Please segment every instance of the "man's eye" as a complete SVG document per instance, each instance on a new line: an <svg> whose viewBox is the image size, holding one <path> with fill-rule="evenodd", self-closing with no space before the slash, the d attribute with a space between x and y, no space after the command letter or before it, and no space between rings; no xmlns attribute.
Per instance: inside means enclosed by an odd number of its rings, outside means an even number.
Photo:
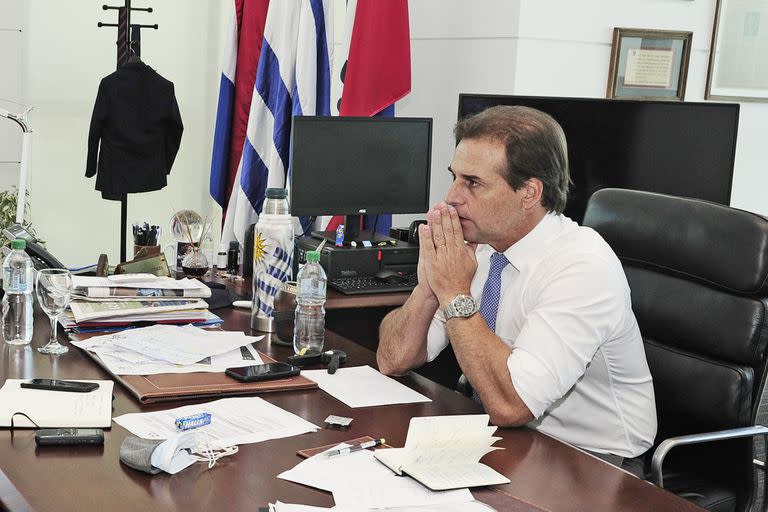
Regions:
<svg viewBox="0 0 768 512"><path fill-rule="evenodd" d="M468 180L467 179L467 183L468 187L473 188L474 188L480 185L479 184L476 180L470 180L472 179Z"/></svg>

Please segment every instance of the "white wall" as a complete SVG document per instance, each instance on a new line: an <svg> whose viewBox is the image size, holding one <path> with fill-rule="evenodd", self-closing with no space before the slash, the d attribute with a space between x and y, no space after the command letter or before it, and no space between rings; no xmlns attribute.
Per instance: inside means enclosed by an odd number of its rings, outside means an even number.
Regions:
<svg viewBox="0 0 768 512"><path fill-rule="evenodd" d="M36 106L30 123L34 130L31 176L32 220L38 232L48 243L48 248L68 266L93 264L101 252L107 253L112 264L119 262L119 236L120 202L102 200L100 193L94 190L95 178L84 177L89 124L99 80L115 70L116 52L116 29L96 27L97 21L116 22L117 11L102 11L100 3L51 0L16 1L23 4L23 45L26 53L23 60L23 103ZM131 23L159 24L159 30L142 29L142 60L173 82L185 128L179 152L165 188L159 191L128 196L128 222L149 222L166 227L174 209L193 209L203 214L214 214L213 203L208 194L211 143L218 85L221 32L218 0L167 0L147 3L155 8L152 14L134 12Z"/></svg>
<svg viewBox="0 0 768 512"><path fill-rule="evenodd" d="M647 0L640 2L629 0L582 0L576 3L559 0L538 0L534 2L521 2L516 78L511 94L596 97L605 97L613 27L623 27L693 31L693 42L685 101L703 101L704 97L716 0ZM765 124L768 119L768 103L742 102L741 108L731 204L736 207L768 215L768 203L763 192L768 186L768 177L765 172Z"/></svg>
<svg viewBox="0 0 768 512"><path fill-rule="evenodd" d="M573 2L564 0L510 1L473 1L410 0L413 92L396 106L399 115L430 115L434 117L432 203L442 199L450 184L445 168L452 158L453 144L450 131L456 118L458 92L588 97L605 98L613 27L624 27L692 31L694 35L686 92L686 101L703 101L716 0L648 0L641 2L630 0L584 0ZM768 117L768 103L742 102L731 205L768 216L768 203L764 199L763 190L768 189L768 177L764 171L765 149L764 126ZM417 216L396 216L394 225L403 225Z"/></svg>
<svg viewBox="0 0 768 512"><path fill-rule="evenodd" d="M20 113L23 109L19 104L21 100L21 74L20 70L22 57L22 14L21 3L15 0L0 0L0 108L15 113ZM19 163L21 156L21 131L17 124L6 119L0 117L0 189L5 190L18 183Z"/></svg>
<svg viewBox="0 0 768 512"><path fill-rule="evenodd" d="M538 0L532 3L513 0L410 0L412 67L412 93L396 105L398 115L434 117L432 203L443 198L451 182L446 170L453 153L452 127L455 122L459 92L604 97L612 31L616 26L694 31L686 100L703 101L715 0L580 0ZM88 125L99 80L114 70L116 30L96 27L96 21L114 21L115 11L103 12L99 4L53 0L0 0L0 98L36 105L30 121L35 130L31 182L34 224L56 254L70 266L93 263L100 252L107 252L112 262L118 260L119 203L103 201L84 174ZM160 23L160 30L142 32L142 58L174 83L185 127L180 152L165 190L129 196L129 221L147 221L167 226L172 207L195 209L205 214L215 211L207 189L222 43L222 13L226 0L150 0L154 14L135 13L134 22ZM768 182L762 171L766 104L742 103L732 205L768 215L762 196ZM18 130L11 122L0 123L0 161L19 158ZM344 29L344 0L336 0L336 53L340 50ZM15 176L17 165L0 163L0 187L5 174ZM406 225L414 216L396 216L394 225ZM0 103L0 107L12 109L13 104ZM5 71L21 68L21 74Z"/></svg>
<svg viewBox="0 0 768 512"><path fill-rule="evenodd" d="M503 0L409 0L411 38L412 80L412 92L396 105L396 114L400 116L433 117L431 205L443 199L451 183L447 168L452 158L454 146L452 130L458 114L458 93L465 92L511 93L514 83L516 66L519 1ZM425 215L395 215L392 226L407 226L411 220Z"/></svg>

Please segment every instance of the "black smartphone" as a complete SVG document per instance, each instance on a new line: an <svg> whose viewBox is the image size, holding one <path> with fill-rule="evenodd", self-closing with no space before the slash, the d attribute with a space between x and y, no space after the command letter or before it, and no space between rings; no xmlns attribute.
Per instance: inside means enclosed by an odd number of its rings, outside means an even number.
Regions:
<svg viewBox="0 0 768 512"><path fill-rule="evenodd" d="M103 430L98 428L54 428L52 429L41 429L36 431L35 438L36 444L40 446L67 445L104 445L104 437Z"/></svg>
<svg viewBox="0 0 768 512"><path fill-rule="evenodd" d="M283 378L298 375L300 372L300 368L283 362L278 362L237 368L230 368L226 369L225 373L230 376L240 381L247 382L261 381L266 380Z"/></svg>
<svg viewBox="0 0 768 512"><path fill-rule="evenodd" d="M56 379L32 379L20 384L20 388L37 389L70 392L88 392L93 391L99 388L99 383L60 380Z"/></svg>

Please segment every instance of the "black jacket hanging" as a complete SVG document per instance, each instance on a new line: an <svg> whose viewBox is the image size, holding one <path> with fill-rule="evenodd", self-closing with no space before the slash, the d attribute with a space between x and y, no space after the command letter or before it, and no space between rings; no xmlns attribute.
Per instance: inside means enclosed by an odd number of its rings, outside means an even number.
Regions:
<svg viewBox="0 0 768 512"><path fill-rule="evenodd" d="M183 127L174 92L174 85L141 61L129 63L101 80L90 126L86 172L86 177L97 175L95 189L101 191L104 199L120 199L124 194L157 190L166 186L167 178L179 148Z"/></svg>

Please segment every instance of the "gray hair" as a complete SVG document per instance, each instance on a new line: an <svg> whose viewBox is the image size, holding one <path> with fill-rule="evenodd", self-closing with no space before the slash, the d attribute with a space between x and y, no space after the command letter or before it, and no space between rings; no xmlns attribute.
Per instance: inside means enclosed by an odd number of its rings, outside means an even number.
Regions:
<svg viewBox="0 0 768 512"><path fill-rule="evenodd" d="M454 131L457 146L462 139L490 139L504 144L507 164L502 174L514 191L518 190L531 178L538 178L543 184L541 204L550 211L561 214L565 208L570 180L568 162L567 143L561 126L549 115L532 108L521 106L495 106L461 120L456 125Z"/></svg>

